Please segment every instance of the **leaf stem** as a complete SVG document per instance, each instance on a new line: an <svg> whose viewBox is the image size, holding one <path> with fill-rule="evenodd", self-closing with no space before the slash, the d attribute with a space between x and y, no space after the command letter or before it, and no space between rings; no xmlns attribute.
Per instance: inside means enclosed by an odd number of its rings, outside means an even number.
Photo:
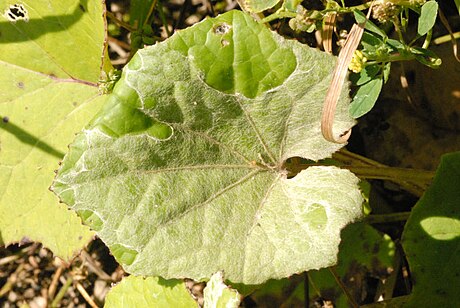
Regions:
<svg viewBox="0 0 460 308"><path fill-rule="evenodd" d="M151 5L144 21L143 26L147 25L148 23L148 21L154 10L157 4L158 0L154 0Z"/></svg>
<svg viewBox="0 0 460 308"><path fill-rule="evenodd" d="M341 151L333 154L332 158L342 164L337 165L341 168L350 170L360 178L365 179L374 179L391 181L397 184L407 191L419 197L423 194L430 184L435 172L433 171L405 168L390 167L346 150L342 149ZM293 163L289 164L288 168L290 175L294 175L303 170L311 166L325 165L320 163L304 163L294 160Z"/></svg>
<svg viewBox="0 0 460 308"><path fill-rule="evenodd" d="M112 12L108 11L107 10L106 15L109 18L117 24L122 27L131 32L134 32L136 29L129 25L129 24L118 19Z"/></svg>
<svg viewBox="0 0 460 308"><path fill-rule="evenodd" d="M422 46L422 48L427 49L429 46L431 42L433 32L433 28L431 28L428 32L425 38L425 40Z"/></svg>
<svg viewBox="0 0 460 308"><path fill-rule="evenodd" d="M409 216L410 216L411 212L398 212L400 213L380 214L375 214L367 216L364 220L368 223L370 224L385 223L393 222L404 221L408 220Z"/></svg>

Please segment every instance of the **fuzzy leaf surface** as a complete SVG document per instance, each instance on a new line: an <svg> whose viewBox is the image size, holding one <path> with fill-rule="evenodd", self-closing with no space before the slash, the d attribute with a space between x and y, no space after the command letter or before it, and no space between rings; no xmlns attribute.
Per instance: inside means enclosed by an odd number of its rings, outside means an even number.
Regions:
<svg viewBox="0 0 460 308"><path fill-rule="evenodd" d="M204 297L204 307L207 308L213 307L220 308L236 308L240 307L241 297L236 290L230 288L225 284L223 280L223 276L222 272L217 272L211 276L210 280L207 282L206 286L203 291Z"/></svg>
<svg viewBox="0 0 460 308"><path fill-rule="evenodd" d="M69 259L88 242L93 234L88 228L82 225L79 217L64 205L58 203L58 199L49 190L59 163L76 133L84 127L102 105L104 97L99 96L96 85L101 71L101 59L104 48L104 24L102 3L96 0L22 1L15 2L0 0L0 109L0 245L16 242L39 241L63 259Z"/></svg>
<svg viewBox="0 0 460 308"><path fill-rule="evenodd" d="M283 164L286 159L295 156L316 160L329 156L341 146L323 140L319 130L322 106L336 59L296 42L285 40L254 21L248 14L232 11L179 32L163 43L141 50L126 67L104 109L74 141L53 185L54 191L92 227L110 248L113 254L128 272L138 275L161 276L165 278L189 277L199 281L222 269L229 281L256 284L271 278L280 278L309 269L335 264L341 228L362 215L362 198L357 186L358 180L351 172L334 167L316 166L304 170L292 179L287 179ZM335 124L339 133L349 129L354 123L348 114L346 95L349 89L344 89Z"/></svg>

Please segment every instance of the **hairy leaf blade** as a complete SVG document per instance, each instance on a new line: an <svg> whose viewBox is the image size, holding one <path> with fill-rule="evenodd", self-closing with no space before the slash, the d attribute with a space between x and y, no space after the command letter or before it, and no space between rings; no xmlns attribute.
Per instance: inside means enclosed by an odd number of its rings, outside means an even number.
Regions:
<svg viewBox="0 0 460 308"><path fill-rule="evenodd" d="M204 295L204 307L218 307L235 308L240 307L241 297L236 290L230 288L225 284L223 280L223 276L222 272L218 272L213 274L203 291Z"/></svg>
<svg viewBox="0 0 460 308"><path fill-rule="evenodd" d="M361 215L362 198L357 187L357 178L348 171L332 167L316 167L307 169L292 179L286 179L282 165L285 159L296 155L317 160L328 156L341 146L323 140L320 133L320 112L335 61L332 57L291 41L286 41L252 20L250 16L234 10L215 19L210 19L178 33L164 43L140 51L127 66L107 105L73 144L53 185L61 199L78 211L85 211L89 226L97 223L98 233L129 272L141 275L158 275L168 278L177 277L208 278L211 273L224 270L227 278L233 282L260 283L270 278L282 278L307 269L328 266L335 262L340 228ZM338 129L345 130L354 124L348 113L346 100L342 99L336 116ZM202 57L215 57L214 67L198 59L198 48ZM271 69L267 72L266 68L256 69L264 61ZM249 88L241 82L241 78L252 83ZM231 74L217 82L219 74ZM296 65L294 69L289 68L293 60Z"/></svg>

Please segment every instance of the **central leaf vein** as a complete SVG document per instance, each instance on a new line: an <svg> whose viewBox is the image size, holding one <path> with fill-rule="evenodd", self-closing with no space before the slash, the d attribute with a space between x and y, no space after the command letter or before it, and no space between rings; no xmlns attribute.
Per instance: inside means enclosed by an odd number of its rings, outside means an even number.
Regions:
<svg viewBox="0 0 460 308"><path fill-rule="evenodd" d="M249 113L244 107L240 100L238 98L237 101L240 107L244 114L247 121L253 130L256 136L259 141L273 164L276 165L277 163L273 155L269 149L267 143L266 143L258 129Z"/></svg>

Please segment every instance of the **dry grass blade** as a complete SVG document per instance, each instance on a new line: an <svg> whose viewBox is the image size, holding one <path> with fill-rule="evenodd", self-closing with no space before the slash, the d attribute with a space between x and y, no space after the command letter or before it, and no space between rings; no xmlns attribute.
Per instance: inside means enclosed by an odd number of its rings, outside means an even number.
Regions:
<svg viewBox="0 0 460 308"><path fill-rule="evenodd" d="M441 9L439 9L439 16L441 21L446 28L449 33L449 35L451 40L453 52L455 59L459 62L460 62L460 58L458 55L458 48L456 39L451 28L447 19Z"/></svg>
<svg viewBox="0 0 460 308"><path fill-rule="evenodd" d="M52 280L50 287L48 289L48 298L52 299L53 297L54 299L55 291L56 293L58 283L64 269L64 268L65 267L61 266L57 268L56 272L53 277Z"/></svg>
<svg viewBox="0 0 460 308"><path fill-rule="evenodd" d="M337 64L334 70L332 80L326 96L323 108L321 124L321 130L323 135L326 140L336 143L346 143L351 134L351 129L343 133L337 138L334 137L333 130L333 126L336 108L339 97L346 78L349 64L360 42L364 29L365 23L360 24L354 24L345 42L343 49L340 51ZM367 20L369 18L372 7L372 3L367 16Z"/></svg>
<svg viewBox="0 0 460 308"><path fill-rule="evenodd" d="M76 285L77 290L78 290L83 297L87 302L90 307L94 308L98 308L98 306L80 283L77 282Z"/></svg>
<svg viewBox="0 0 460 308"><path fill-rule="evenodd" d="M325 52L331 54L332 54L332 37L333 33L335 30L336 18L337 14L334 12L329 14L325 17L322 32L321 31L322 37L322 44Z"/></svg>

